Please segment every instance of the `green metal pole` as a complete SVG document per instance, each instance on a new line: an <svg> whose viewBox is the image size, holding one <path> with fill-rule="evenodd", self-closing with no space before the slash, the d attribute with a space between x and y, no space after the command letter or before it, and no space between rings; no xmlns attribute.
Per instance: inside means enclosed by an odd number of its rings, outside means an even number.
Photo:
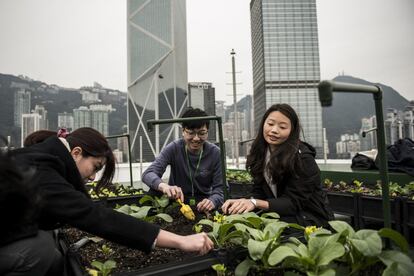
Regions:
<svg viewBox="0 0 414 276"><path fill-rule="evenodd" d="M382 91L379 86L355 84L330 81L321 81L318 86L320 102L322 106L330 106L332 103L332 92L359 93L369 93L373 94L375 104L377 127L377 133L378 153L380 164L379 170L380 174L382 191L384 226L390 228L391 228L390 213L389 190L389 182L387 161L385 141L385 135L382 102ZM387 240L388 245L389 247L389 241Z"/></svg>
<svg viewBox="0 0 414 276"><path fill-rule="evenodd" d="M379 166L381 181L382 192L384 216L384 226L390 228L391 228L390 210L389 193L389 183L388 168L386 152L385 134L383 113L382 102L382 90L378 85L378 92L373 95L375 103L376 116L377 128L377 134L379 162Z"/></svg>
<svg viewBox="0 0 414 276"><path fill-rule="evenodd" d="M223 137L222 124L222 118L218 116L206 116L204 117L191 117L171 119L151 120L147 120L147 127L149 131L153 131L153 125L159 124L163 124L180 123L188 121L207 121L205 120L213 121L217 121L218 125L219 133L219 138L220 152L221 160L222 178L224 187L223 191L225 200L229 198L229 193L227 187L226 173L225 146Z"/></svg>

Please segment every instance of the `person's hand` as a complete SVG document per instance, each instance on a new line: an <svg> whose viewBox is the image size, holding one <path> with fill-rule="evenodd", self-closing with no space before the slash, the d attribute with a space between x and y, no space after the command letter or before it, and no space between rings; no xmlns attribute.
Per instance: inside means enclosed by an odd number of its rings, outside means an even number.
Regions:
<svg viewBox="0 0 414 276"><path fill-rule="evenodd" d="M228 199L222 206L222 210L224 214L239 214L249 212L254 210L255 209L255 205L248 199Z"/></svg>
<svg viewBox="0 0 414 276"><path fill-rule="evenodd" d="M213 210L215 207L214 203L210 200L206 198L205 198L197 204L197 208L198 212L207 212Z"/></svg>
<svg viewBox="0 0 414 276"><path fill-rule="evenodd" d="M203 232L201 233L185 236L181 236L179 243L179 249L186 252L196 252L201 255L203 255L209 252L214 246L214 244L207 235L207 234Z"/></svg>
<svg viewBox="0 0 414 276"><path fill-rule="evenodd" d="M160 183L158 187L159 190L168 197L172 199L181 199L182 202L184 202L184 195L181 189L181 187L175 186L171 186L165 183Z"/></svg>

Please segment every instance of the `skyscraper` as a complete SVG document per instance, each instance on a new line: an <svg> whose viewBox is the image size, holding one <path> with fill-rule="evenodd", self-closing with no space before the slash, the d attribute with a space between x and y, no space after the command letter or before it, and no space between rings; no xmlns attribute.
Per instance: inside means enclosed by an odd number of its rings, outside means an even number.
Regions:
<svg viewBox="0 0 414 276"><path fill-rule="evenodd" d="M35 109L34 109L33 113L35 113L39 114L41 118L39 126L40 129L48 129L48 124L47 111L43 105L35 105Z"/></svg>
<svg viewBox="0 0 414 276"><path fill-rule="evenodd" d="M66 128L70 131L72 131L74 128L74 118L73 113L69 113L63 112L65 113L58 113L58 127L61 128Z"/></svg>
<svg viewBox="0 0 414 276"><path fill-rule="evenodd" d="M22 114L21 117L21 147L23 147L23 143L25 138L31 133L37 131L41 129L40 127L42 119L41 115L37 113L32 113L28 114Z"/></svg>
<svg viewBox="0 0 414 276"><path fill-rule="evenodd" d="M186 7L185 0L129 0L127 7L128 31L127 49L128 55L128 122L131 139L132 153L135 160L139 155L139 150L142 149L145 161L152 161L163 146L174 139L178 138L178 127L169 125L157 125L152 133L147 130L146 121L150 119L166 119L179 117L182 112L187 105L187 52L186 29ZM139 146L140 136L143 142L142 147Z"/></svg>
<svg viewBox="0 0 414 276"><path fill-rule="evenodd" d="M91 121L91 114L89 108L85 106L80 106L79 108L75 109L73 109L74 125L74 130L75 130L82 127L90 127L92 126Z"/></svg>
<svg viewBox="0 0 414 276"><path fill-rule="evenodd" d="M109 134L108 128L109 124L109 113L113 111L112 105L106 105L96 104L89 107L82 106L78 108L73 110L73 119L74 129L82 127L91 127L97 130L105 136Z"/></svg>
<svg viewBox="0 0 414 276"><path fill-rule="evenodd" d="M250 3L252 47L253 73L254 99L254 116L256 131L259 125L261 117L267 108L276 103L288 103L295 109L300 118L306 141L315 146L320 154L323 146L322 129L322 112L318 98L317 87L320 77L317 21L315 0L252 0Z"/></svg>
<svg viewBox="0 0 414 276"><path fill-rule="evenodd" d="M24 89L19 89L14 95L14 125L17 126L21 126L22 120L22 114L28 114L30 113L31 103L31 92Z"/></svg>

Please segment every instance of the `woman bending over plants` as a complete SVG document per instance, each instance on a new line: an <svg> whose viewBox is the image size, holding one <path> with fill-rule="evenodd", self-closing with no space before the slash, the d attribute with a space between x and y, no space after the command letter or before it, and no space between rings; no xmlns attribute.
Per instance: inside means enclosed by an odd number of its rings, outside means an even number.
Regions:
<svg viewBox="0 0 414 276"><path fill-rule="evenodd" d="M270 107L263 116L257 136L253 143L246 162L246 168L252 175L254 183L251 199L229 199L221 206L224 213L233 214L249 212L257 208L278 213L284 221L297 223L306 226L310 225L325 226L329 220L334 218L325 193L322 189L319 169L315 161L315 148L299 139L301 130L298 116L292 107L286 104L275 104Z"/></svg>
<svg viewBox="0 0 414 276"><path fill-rule="evenodd" d="M154 246L176 248L186 251L203 254L209 251L214 245L205 233L186 236L177 235L168 231L160 230L158 226L139 220L127 215L94 203L89 197L84 183L90 180L94 180L96 173L102 169L104 170L102 176L97 185L98 189L107 187L113 178L115 167L115 161L111 148L103 135L92 128L80 128L71 133L60 131L47 138L36 139L37 133L33 133L28 141L37 141L33 143L28 143L25 148L17 149L12 152L20 166L35 169L32 183L38 188L41 198L41 206L38 223L41 230L52 230L66 224L117 243L147 252L151 251ZM18 275L33 275L29 270L26 274ZM54 275L63 275L61 272Z"/></svg>

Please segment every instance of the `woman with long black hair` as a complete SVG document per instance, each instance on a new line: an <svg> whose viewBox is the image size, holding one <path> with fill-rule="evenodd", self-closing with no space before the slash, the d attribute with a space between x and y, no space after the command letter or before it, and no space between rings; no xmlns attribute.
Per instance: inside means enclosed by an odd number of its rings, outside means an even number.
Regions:
<svg viewBox="0 0 414 276"><path fill-rule="evenodd" d="M254 185L251 199L230 199L223 204L222 209L225 213L233 214L251 211L255 208L276 212L281 216L281 220L298 223L305 226L310 225L326 225L328 221L333 219L333 214L329 206L326 194L322 189L320 177L320 172L315 160L315 149L310 145L300 140L301 129L298 116L292 107L286 104L275 104L268 109L263 116L258 133L253 143L246 162L246 167L253 177Z"/></svg>
<svg viewBox="0 0 414 276"><path fill-rule="evenodd" d="M31 134L25 142L26 147L14 150L12 154L21 168L33 170L31 182L38 190L41 205L37 222L39 227L39 233L57 228L63 225L68 225L120 244L149 253L155 246L162 247L177 248L181 250L203 254L209 251L214 245L205 233L183 236L162 230L157 226L140 220L94 203L90 198L85 187L85 182L94 179L97 172L103 169L102 178L98 181L97 189L103 188L110 184L115 171L115 161L111 148L103 135L92 128L80 128L70 133L59 131L59 133L42 131ZM33 275L27 265L34 267L38 264L37 260L41 255L35 256L22 247L23 259L20 267L16 268L20 273L9 275ZM53 268L43 267L43 272L36 275L63 275L56 270L56 262L62 261L57 258ZM34 237L38 232L33 232ZM63 269L63 265L59 268Z"/></svg>

